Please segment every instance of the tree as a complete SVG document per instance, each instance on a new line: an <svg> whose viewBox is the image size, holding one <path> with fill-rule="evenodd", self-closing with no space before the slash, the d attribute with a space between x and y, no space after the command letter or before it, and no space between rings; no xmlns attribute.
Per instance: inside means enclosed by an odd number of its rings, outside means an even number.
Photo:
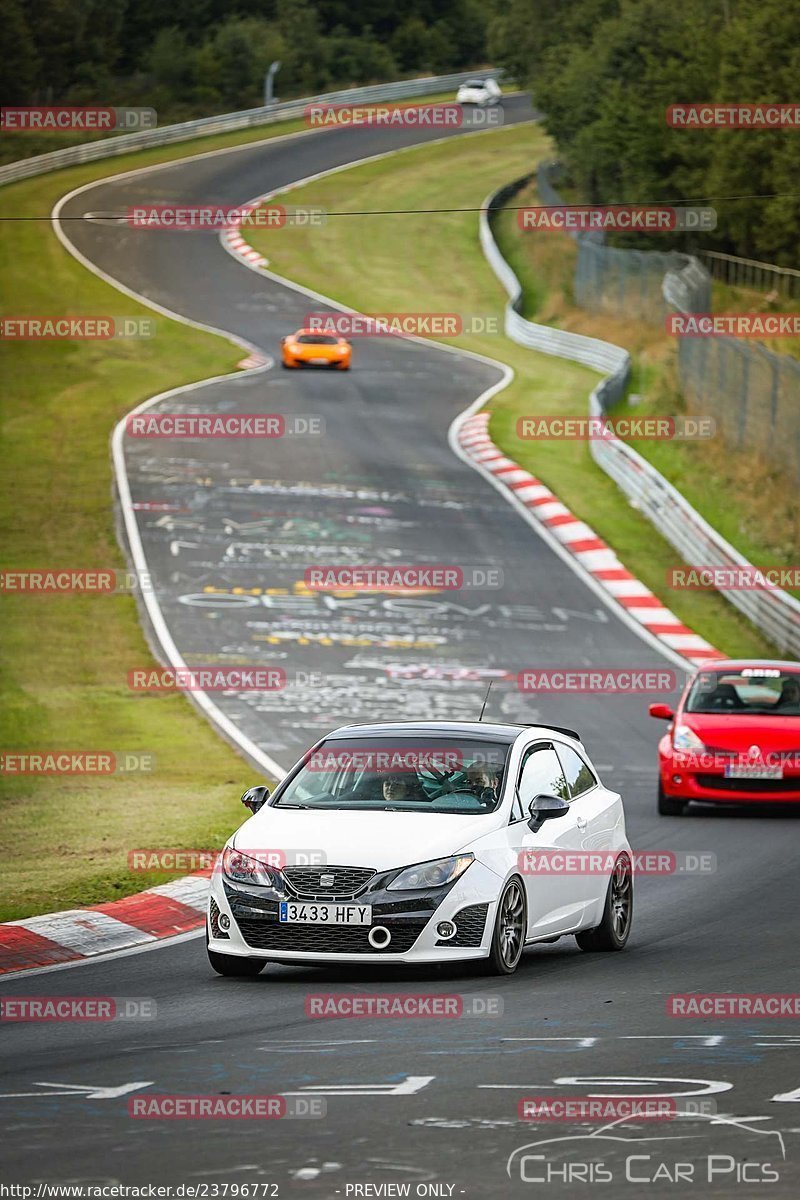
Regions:
<svg viewBox="0 0 800 1200"><path fill-rule="evenodd" d="M41 77L41 60L21 3L17 0L4 0L0 25L0 60L2 64L2 104L20 104L35 92Z"/></svg>

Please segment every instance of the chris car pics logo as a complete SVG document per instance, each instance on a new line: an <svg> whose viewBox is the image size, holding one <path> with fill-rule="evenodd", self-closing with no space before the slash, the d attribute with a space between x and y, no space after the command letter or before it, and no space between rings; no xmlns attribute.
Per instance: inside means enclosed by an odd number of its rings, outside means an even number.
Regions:
<svg viewBox="0 0 800 1200"><path fill-rule="evenodd" d="M586 1132L541 1137L514 1150L506 1162L507 1177L525 1184L621 1184L625 1185L678 1184L686 1188L696 1184L698 1196L711 1184L722 1190L743 1184L757 1185L780 1182L785 1164L785 1144L781 1131L756 1127L745 1118L729 1117L714 1111L682 1109L679 1103L677 1112L663 1115L670 1122L668 1134L636 1111ZM635 1190L626 1188L624 1194L634 1196Z"/></svg>

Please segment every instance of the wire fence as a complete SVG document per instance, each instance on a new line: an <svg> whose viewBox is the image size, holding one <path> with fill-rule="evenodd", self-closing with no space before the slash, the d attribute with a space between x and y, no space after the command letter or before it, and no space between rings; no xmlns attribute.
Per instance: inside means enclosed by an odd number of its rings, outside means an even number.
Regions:
<svg viewBox="0 0 800 1200"><path fill-rule="evenodd" d="M693 336L678 334L677 360L679 383L689 411L713 416L723 440L732 448L759 455L795 479L800 479L800 362L787 355L775 353L755 341L747 342L729 336ZM606 246L602 230L590 234L574 233L578 249L574 286L577 305L588 310L643 320L661 326L670 312L707 313L711 311L711 275L698 258L675 252L639 251ZM771 278L792 289L800 279L800 273L721 255L724 270L739 281ZM558 164L542 164L537 173L537 187L541 201L549 206L565 204L553 184ZM749 264L752 269L748 276L741 264Z"/></svg>
<svg viewBox="0 0 800 1200"><path fill-rule="evenodd" d="M757 344L748 345L731 338L679 337L678 342L678 363L681 386L689 408L714 415L721 436L732 448L758 454L789 473L795 479L800 479L800 362L773 354Z"/></svg>
<svg viewBox="0 0 800 1200"><path fill-rule="evenodd" d="M589 232L576 231L572 235L577 242L578 250L574 284L576 303L589 311L628 316L661 325L672 310L662 291L663 278L668 272L679 273L696 260L680 252L642 251L612 247L606 244L604 232L598 230ZM544 205L562 206L565 202L554 186L559 170L558 163L544 163L539 166L537 173L537 190ZM691 290L687 297L691 312L709 312L711 280L709 274L702 267L688 280Z"/></svg>
<svg viewBox="0 0 800 1200"><path fill-rule="evenodd" d="M594 459L689 564L696 566L752 567L745 557L720 535L660 472L631 446L617 437L591 439L588 446ZM589 415L601 417L623 394L630 370L630 355L621 347L576 333L530 322L520 315L522 286L510 264L504 259L495 240L491 222L496 212L530 181L530 175L496 191L483 204L480 219L480 242L490 265L510 297L505 310L505 330L510 339L526 347L586 365L604 373L605 378L595 386L589 397ZM742 590L720 587L721 594L773 642L781 653L800 659L800 601L782 589ZM703 268L694 260L669 277L669 290L674 292L672 303L681 299L677 289L691 289L694 275ZM683 648L681 652L691 659L691 648Z"/></svg>
<svg viewBox="0 0 800 1200"><path fill-rule="evenodd" d="M617 315L623 314L655 325L663 324L670 310L661 288L666 272L682 270L687 264L687 256L675 252L641 251L611 247L600 243L580 241L575 280L575 298L578 305L587 310ZM705 299L705 290L702 280L695 300L699 306L692 311L709 311Z"/></svg>
<svg viewBox="0 0 800 1200"><path fill-rule="evenodd" d="M698 253L713 278L731 287L742 288L766 294L773 293L777 296L787 299L800 298L800 270L784 267L714 251L703 251Z"/></svg>

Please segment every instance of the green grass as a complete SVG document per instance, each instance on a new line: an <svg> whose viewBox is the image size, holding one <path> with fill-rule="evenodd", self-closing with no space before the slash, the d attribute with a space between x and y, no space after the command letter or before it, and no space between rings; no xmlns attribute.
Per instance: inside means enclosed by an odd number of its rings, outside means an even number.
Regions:
<svg viewBox="0 0 800 1200"><path fill-rule="evenodd" d="M155 755L154 773L111 778L7 776L1 779L3 883L0 893L0 919L116 898L157 880L127 871L127 850L141 846L213 846L221 844L241 817L237 796L254 773L179 696L133 695L126 686L127 670L152 662L139 625L134 599L124 596L8 595L1 599L5 643L1 741L4 749L83 749L144 751ZM25 570L46 566L126 569L114 537L109 436L114 423L140 400L167 387L233 369L241 353L224 340L160 319L157 338L130 343L7 343L3 348L5 391L2 452L7 466L0 489L3 570ZM148 312L89 274L37 225L20 227L4 270L17 312L142 315ZM27 204L48 204L64 190L64 183L48 177L28 186ZM0 194L0 211L9 212L8 198Z"/></svg>
<svg viewBox="0 0 800 1200"><path fill-rule="evenodd" d="M517 417L526 414L586 415L588 395L598 376L583 367L522 349L501 336L459 337L450 342L502 360L515 368L516 380L491 403L492 436L510 454L547 483L561 499L613 546L623 561L692 628L729 654L762 655L772 649L718 594L700 592L671 593L665 586L666 571L680 562L677 555L595 464L583 442L550 442L543 446L517 440L515 432ZM434 311L502 314L504 294L478 247L476 213L419 214L329 217L326 226L312 230L285 229L279 241L257 231L249 240L270 258L270 269L362 311ZM345 212L388 209L421 210L444 208L478 206L498 184L529 173L550 151L541 129L527 124L410 151L321 179L290 193L291 202Z"/></svg>
<svg viewBox="0 0 800 1200"><path fill-rule="evenodd" d="M759 565L791 565L796 559L796 548L800 541L800 506L795 485L768 463L730 448L718 438L707 442L631 441L632 446L673 483L706 520L746 557ZM575 307L572 290L576 252L574 241L560 234L533 236L519 233L513 213L508 209L498 216L494 226L499 245L523 284L523 310L529 318L606 339L630 350L634 368L629 391L642 397L635 415L674 415L687 410L677 382L675 342L659 329L641 322L584 312ZM754 308L752 293L749 302L729 289L715 291L714 310ZM530 184L514 198L513 204L537 203L536 185ZM617 412L630 412L624 401Z"/></svg>
<svg viewBox="0 0 800 1200"><path fill-rule="evenodd" d="M212 847L220 845L243 816L237 798L254 773L182 696L132 695L126 686L127 669L152 663L132 598L123 596L6 595L0 601L4 639L0 741L5 750L78 749L147 751L155 756L154 773L109 778L8 776L0 778L1 848L5 869L0 894L0 920L116 898L170 877L131 874L126 853L136 847ZM126 569L114 536L109 438L115 422L144 398L170 387L233 370L243 351L224 340L158 316L156 337L139 341L3 343L0 349L4 370L3 456L6 465L0 490L3 570L25 570L47 566ZM18 314L108 314L152 317L152 313L89 273L61 247L48 222L0 222L6 309ZM210 139L50 174L0 190L0 216L48 215L58 197L79 184L113 172L254 138L252 129L245 136ZM270 130L270 137L287 131L284 125Z"/></svg>
<svg viewBox="0 0 800 1200"><path fill-rule="evenodd" d="M0 746L5 750L102 750L143 752L155 756L154 772L110 777L0 776L0 848L5 868L0 886L0 920L116 899L170 878L169 874L141 874L128 871L128 850L146 847L216 848L244 816L238 798L255 774L182 696L131 694L126 685L127 670L153 663L140 627L134 600L125 596L16 595L0 594L4 650L0 682ZM126 569L114 535L109 438L116 421L144 399L165 389L233 370L244 352L223 339L156 315L157 337L143 341L0 343L4 380L2 444L5 469L0 487L1 570L26 570L50 567ZM49 223L55 201L79 185L123 171L305 130L300 119L144 151L33 178L0 188L0 217L29 219L0 222L0 253L8 312L17 315L99 315L153 317L153 313L86 271L59 243Z"/></svg>
<svg viewBox="0 0 800 1200"><path fill-rule="evenodd" d="M774 289L767 291L760 291L743 286L727 284L715 279L712 283L712 311L723 313L796 313L800 305L800 299L794 299L790 296L780 294ZM800 338L782 337L763 340L763 344L773 353L789 355L796 359L800 358Z"/></svg>
<svg viewBox="0 0 800 1200"><path fill-rule="evenodd" d="M182 697L129 694L125 672L151 661L131 597L0 596L4 644L0 744L7 749L107 749L151 752L156 758L153 774L122 777L0 777L1 852L4 860L0 920L114 899L169 877L132 874L127 867L127 851L140 847L216 848L243 816L237 798L254 774ZM0 343L6 381L2 433L6 470L0 489L3 570L23 570L48 566L125 568L113 531L109 436L118 417L155 392L233 369L242 352L221 338L157 317L158 337L134 343ZM332 218L321 230L287 229L268 246L272 266L355 307L479 312L500 317L505 298L476 246L477 214L452 214L445 217ZM160 148L10 185L0 191L0 216L37 216L48 220L0 223L0 243L9 311L19 314L152 314L86 271L60 246L48 222L55 199L85 182L136 167L286 134L300 122ZM526 173L547 149L541 130L530 125L444 143L342 173L290 194L291 203L319 203L330 209L438 207L478 204L499 182ZM612 542L633 570L656 577L676 558L577 445L563 444L528 464ZM513 426L516 412L586 412L586 396L597 377L583 368L527 352L497 336L456 340L514 366L518 380L494 405L494 436ZM720 599L697 592L683 597L680 615L726 650L757 653L760 644Z"/></svg>

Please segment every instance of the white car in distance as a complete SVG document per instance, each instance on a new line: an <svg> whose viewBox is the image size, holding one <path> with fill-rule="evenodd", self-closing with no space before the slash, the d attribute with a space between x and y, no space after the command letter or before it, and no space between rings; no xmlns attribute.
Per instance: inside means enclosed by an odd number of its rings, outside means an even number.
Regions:
<svg viewBox="0 0 800 1200"><path fill-rule="evenodd" d="M468 80L458 88L456 102L465 105L474 105L482 107L496 105L501 102L502 93L499 84L492 78L474 78Z"/></svg>

